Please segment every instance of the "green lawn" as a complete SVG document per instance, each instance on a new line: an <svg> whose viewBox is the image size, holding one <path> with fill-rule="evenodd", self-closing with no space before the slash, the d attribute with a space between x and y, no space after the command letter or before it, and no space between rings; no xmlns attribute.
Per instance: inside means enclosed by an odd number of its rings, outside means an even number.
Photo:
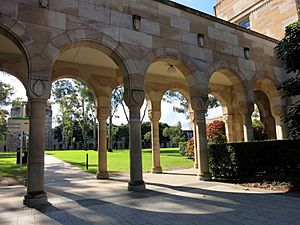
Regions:
<svg viewBox="0 0 300 225"><path fill-rule="evenodd" d="M97 169L97 151L70 150L68 151L48 151L45 153L52 155L69 163L82 169L85 169L85 165L86 155L88 152L89 158L89 173L96 173ZM168 170L180 168L191 168L193 165L193 161L184 157L179 154L177 148L171 148L167 149L161 149L161 165L163 170ZM108 152L108 170L111 172L122 172L129 173L129 150L114 150L112 153ZM143 171L146 172L151 171L152 159L152 154L151 149L144 149L143 152Z"/></svg>
<svg viewBox="0 0 300 225"><path fill-rule="evenodd" d="M19 165L20 164L16 165L16 152L1 152L0 155L0 180L4 177L13 177L19 180L22 180L26 175L26 165L23 165L22 170L19 166Z"/></svg>

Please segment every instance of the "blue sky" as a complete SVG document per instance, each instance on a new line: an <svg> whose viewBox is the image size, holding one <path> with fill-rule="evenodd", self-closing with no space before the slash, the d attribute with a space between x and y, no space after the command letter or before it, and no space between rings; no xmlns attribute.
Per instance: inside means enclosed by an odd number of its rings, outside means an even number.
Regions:
<svg viewBox="0 0 300 225"><path fill-rule="evenodd" d="M198 10L209 14L214 15L214 10L213 8L215 4L216 0L171 0L178 3Z"/></svg>

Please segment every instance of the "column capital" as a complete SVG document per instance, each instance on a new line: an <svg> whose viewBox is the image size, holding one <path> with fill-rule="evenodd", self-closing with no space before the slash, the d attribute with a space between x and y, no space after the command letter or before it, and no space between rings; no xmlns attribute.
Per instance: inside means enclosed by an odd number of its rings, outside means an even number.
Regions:
<svg viewBox="0 0 300 225"><path fill-rule="evenodd" d="M274 105L276 106L272 106L271 110L274 117L283 117L285 114L285 110L283 106L281 105Z"/></svg>
<svg viewBox="0 0 300 225"><path fill-rule="evenodd" d="M51 81L47 76L43 76L39 74L31 74L29 77L27 93L29 99L33 99L37 101L42 101L42 99L47 100L50 98L51 85ZM44 72L47 73L49 72Z"/></svg>
<svg viewBox="0 0 300 225"><path fill-rule="evenodd" d="M145 97L145 95L144 90L140 89L130 89L126 88L124 94L124 100L128 108L133 108L137 107L139 108L143 105Z"/></svg>
<svg viewBox="0 0 300 225"><path fill-rule="evenodd" d="M189 117L191 122L194 123L195 121L195 112L191 110L189 112Z"/></svg>
<svg viewBox="0 0 300 225"><path fill-rule="evenodd" d="M192 108L194 111L195 112L197 111L198 112L200 111L206 113L208 108L209 103L209 99L208 96L204 95L206 96L196 96L191 98L191 104Z"/></svg>
<svg viewBox="0 0 300 225"><path fill-rule="evenodd" d="M228 122L230 123L233 122L234 118L234 115L230 114L225 114L227 115L223 115L223 119L225 123L229 123Z"/></svg>
<svg viewBox="0 0 300 225"><path fill-rule="evenodd" d="M239 110L241 114L252 114L254 110L254 102L242 102L238 104Z"/></svg>
<svg viewBox="0 0 300 225"><path fill-rule="evenodd" d="M150 110L152 109L148 110L148 115L151 122L158 122L160 120L161 116L161 111L155 110Z"/></svg>
<svg viewBox="0 0 300 225"><path fill-rule="evenodd" d="M95 108L95 114L98 120L107 120L107 119L109 115L109 111L110 111L108 107L103 107L99 106Z"/></svg>

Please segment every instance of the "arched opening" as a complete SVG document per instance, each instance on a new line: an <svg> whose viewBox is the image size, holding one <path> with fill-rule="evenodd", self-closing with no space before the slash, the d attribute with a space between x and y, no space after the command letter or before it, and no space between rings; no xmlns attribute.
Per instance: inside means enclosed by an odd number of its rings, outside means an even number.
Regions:
<svg viewBox="0 0 300 225"><path fill-rule="evenodd" d="M116 164L116 162L112 162L110 155L107 156L108 143L107 134L107 125L109 122L111 96L113 95L114 89L120 86L124 86L123 77L128 75L123 60L116 51L112 50L102 43L98 43L91 41L79 41L72 44L62 50L60 55L56 59L53 66L52 81L67 77L80 81L89 87L93 94L95 103L93 112L88 113L91 115L95 113L96 117L93 120L94 128L97 120L97 133L94 129L93 135L98 137L91 140L87 139L86 143L80 142L76 143L72 143L74 149L91 148L98 149L98 153L94 152L90 153L92 158L90 162L98 168L89 167L92 172L97 172L97 179L108 179L108 167L112 164ZM92 156L97 154L99 156Z"/></svg>
<svg viewBox="0 0 300 225"><path fill-rule="evenodd" d="M282 118L286 112L286 105L279 90L276 87L276 83L268 78L262 78L257 81L255 85L254 92L254 100L257 105L259 109L262 121L265 127L265 131L268 139L282 139L287 137L287 133L285 124L283 123Z"/></svg>
<svg viewBox="0 0 300 225"><path fill-rule="evenodd" d="M53 118L53 135L47 135L50 137L54 136L52 146L61 146L61 149L68 150L94 150L94 146L96 146L97 137L96 128L96 118L94 113L95 109L95 101L93 92L86 84L74 79L60 79L52 83L51 98L50 100L52 104L49 110ZM78 147L82 145L82 149Z"/></svg>
<svg viewBox="0 0 300 225"><path fill-rule="evenodd" d="M227 69L218 69L212 74L209 80L209 88L210 94L214 95L219 101L222 107L223 117L225 124L227 139L230 142L241 141L246 139L245 134L245 115L247 112L247 105L245 104L247 101L247 97L245 93L243 85L238 76L233 72ZM252 126L252 124L248 126Z"/></svg>
<svg viewBox="0 0 300 225"><path fill-rule="evenodd" d="M0 180L5 182L7 177L19 177L19 181L16 179L10 178L14 184L18 184L24 180L26 176L26 171L27 155L29 136L29 120L27 110L27 94L25 86L27 86L28 76L28 68L26 56L19 41L8 31L0 27L0 87L1 91L0 106L0 166L1 174L6 174ZM16 158L19 158L17 161L17 166L16 163ZM19 155L22 155L21 160L20 159ZM18 154L15 152L22 152Z"/></svg>
<svg viewBox="0 0 300 225"><path fill-rule="evenodd" d="M149 66L145 76L145 83L146 97L148 101L148 115L151 122L151 132L148 133L147 138L151 138L152 156L152 173L161 173L161 155L163 164L168 162L168 160L164 160L164 154L167 150L161 150L162 147L176 147L176 150L172 149L173 153L179 154L178 153L179 142L183 142L187 141L193 137L193 127L192 122L189 122L190 113L192 112L190 105L190 87L194 85L191 74L185 64L176 59L167 57L157 59ZM186 162L181 165L184 167L191 167L194 162Z"/></svg>
<svg viewBox="0 0 300 225"><path fill-rule="evenodd" d="M259 90L255 90L254 93L254 100L255 104L254 111L253 115L258 118L253 118L254 132L254 139L257 140L272 139L276 139L276 133L275 120L272 114L271 109L270 101L265 93Z"/></svg>

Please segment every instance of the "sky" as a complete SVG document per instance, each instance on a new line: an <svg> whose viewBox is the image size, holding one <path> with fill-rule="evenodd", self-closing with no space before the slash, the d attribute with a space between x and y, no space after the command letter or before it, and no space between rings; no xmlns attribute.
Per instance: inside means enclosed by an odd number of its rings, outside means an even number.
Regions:
<svg viewBox="0 0 300 225"><path fill-rule="evenodd" d="M214 10L213 8L215 4L216 0L171 0L178 3L195 9L206 13L209 14L214 15Z"/></svg>
<svg viewBox="0 0 300 225"><path fill-rule="evenodd" d="M169 103L162 102L161 109L162 112L160 121L166 123L170 125L176 125L178 121L180 121L184 130L189 128L189 122L186 118L185 115L173 112L173 105ZM214 14L213 6L214 6L216 0L172 0L178 3L195 9L212 15ZM13 76L0 72L0 80L4 82L8 83L12 85L15 91L15 95L11 97L14 98L12 99L19 97L27 101L26 91L23 85L18 79ZM122 109L118 108L117 116L120 118L115 118L113 121L114 124L118 125L127 123ZM213 117L222 115L221 107L217 107L219 108L213 109L208 111L208 118L213 118ZM58 112L58 108L56 104L52 106L53 114L53 118L54 120ZM149 121L147 113L146 114L144 121ZM144 109L145 105L141 108Z"/></svg>

